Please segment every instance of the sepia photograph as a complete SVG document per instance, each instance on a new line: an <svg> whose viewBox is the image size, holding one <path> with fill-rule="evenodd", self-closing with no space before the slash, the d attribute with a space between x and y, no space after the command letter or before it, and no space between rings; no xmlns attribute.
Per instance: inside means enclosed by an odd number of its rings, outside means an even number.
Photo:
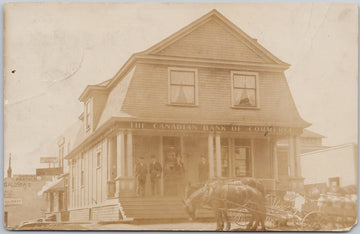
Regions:
<svg viewBox="0 0 360 234"><path fill-rule="evenodd" d="M354 3L143 3L48 3L17 3L4 4L4 211L4 227L8 230L212 231L349 231L357 224L358 198L358 5Z"/></svg>

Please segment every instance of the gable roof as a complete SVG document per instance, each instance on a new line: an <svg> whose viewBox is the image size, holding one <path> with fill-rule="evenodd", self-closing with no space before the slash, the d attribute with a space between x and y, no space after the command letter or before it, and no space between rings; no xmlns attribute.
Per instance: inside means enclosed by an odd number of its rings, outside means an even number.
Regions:
<svg viewBox="0 0 360 234"><path fill-rule="evenodd" d="M259 57L257 62L269 63L273 63L288 66L290 65L286 63L277 58L260 44L258 43L256 39L252 38L243 31L237 26L220 13L215 9L213 10L196 20L191 23L185 27L168 37L146 50L140 53L143 54L161 54L165 55L164 51L186 37L190 36L196 30L209 26L210 23L213 27L215 22L224 30L220 32L227 33L227 37L228 36L238 39L237 42L243 45L242 49L246 47ZM217 34L221 31L214 31L212 36L220 38L225 36ZM208 39L214 39L213 37ZM196 41L192 41L193 43Z"/></svg>
<svg viewBox="0 0 360 234"><path fill-rule="evenodd" d="M271 66L283 70L287 70L291 65L282 61L257 42L257 40L248 35L214 8L213 10L166 38L154 45L148 49L141 52L135 53L130 57L110 81L107 85L108 88L113 87L117 81L122 79L124 75L131 69L137 59L142 58L147 58L164 57L167 59L173 58L178 56L166 56L166 49L169 49L181 40L188 36L197 29L212 21L220 25L234 40L238 39L237 45L242 48L253 52L253 56L257 56L257 59L253 60L253 64L261 64L268 67ZM213 58L208 60L214 62ZM224 61L228 61L225 56ZM247 60L246 64L249 65L250 64Z"/></svg>

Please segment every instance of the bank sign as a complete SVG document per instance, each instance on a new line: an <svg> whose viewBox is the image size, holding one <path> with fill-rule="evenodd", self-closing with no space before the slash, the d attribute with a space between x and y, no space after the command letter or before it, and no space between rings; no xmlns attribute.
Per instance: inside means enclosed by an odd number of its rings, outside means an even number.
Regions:
<svg viewBox="0 0 360 234"><path fill-rule="evenodd" d="M208 124L195 124L173 123L162 123L140 122L122 122L117 126L125 128L138 129L159 130L182 131L190 131L199 132L197 131L206 132L225 132L258 133L266 135L268 134L273 135L273 134L277 135L281 135L290 133L291 128L287 127L263 126L253 126L231 125L222 125L214 124L216 125Z"/></svg>

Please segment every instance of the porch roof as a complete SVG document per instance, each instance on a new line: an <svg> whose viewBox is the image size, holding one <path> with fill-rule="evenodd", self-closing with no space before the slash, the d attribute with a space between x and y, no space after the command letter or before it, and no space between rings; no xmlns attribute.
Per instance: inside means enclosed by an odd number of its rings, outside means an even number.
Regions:
<svg viewBox="0 0 360 234"><path fill-rule="evenodd" d="M38 193L38 196L40 196L44 194L46 192L59 191L64 190L64 177L62 177L47 183L46 183Z"/></svg>

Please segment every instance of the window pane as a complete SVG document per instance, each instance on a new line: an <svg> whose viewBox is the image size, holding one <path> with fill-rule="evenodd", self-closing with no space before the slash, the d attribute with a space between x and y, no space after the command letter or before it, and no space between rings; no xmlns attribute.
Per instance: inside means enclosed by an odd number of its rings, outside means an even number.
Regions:
<svg viewBox="0 0 360 234"><path fill-rule="evenodd" d="M188 104L194 104L195 102L194 95L194 91L195 91L193 86L171 86L171 95L170 100L171 98L171 103Z"/></svg>
<svg viewBox="0 0 360 234"><path fill-rule="evenodd" d="M171 71L171 84L186 85L194 85L195 83L195 74L194 72L184 71Z"/></svg>
<svg viewBox="0 0 360 234"><path fill-rule="evenodd" d="M236 75L234 75L234 76L234 87L237 88L255 88L255 76Z"/></svg>
<svg viewBox="0 0 360 234"><path fill-rule="evenodd" d="M233 95L234 101L234 106L256 106L255 90L251 89L234 89L234 97Z"/></svg>
<svg viewBox="0 0 360 234"><path fill-rule="evenodd" d="M235 168L235 176L238 177L249 176L250 170L248 162L249 160L249 154L247 149L243 147L235 147L235 160L234 164Z"/></svg>

